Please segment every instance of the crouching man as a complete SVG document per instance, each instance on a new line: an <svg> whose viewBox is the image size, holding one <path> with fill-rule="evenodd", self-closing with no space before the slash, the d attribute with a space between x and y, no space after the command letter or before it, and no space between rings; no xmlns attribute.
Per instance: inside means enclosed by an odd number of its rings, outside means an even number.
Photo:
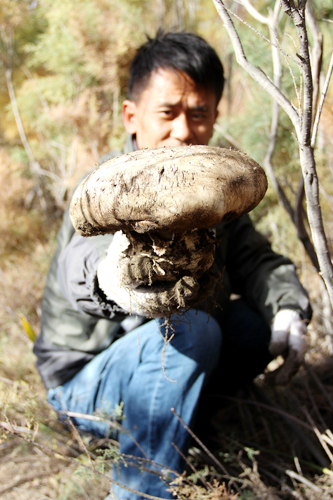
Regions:
<svg viewBox="0 0 333 500"><path fill-rule="evenodd" d="M258 375L277 354L284 354L292 363L287 376L292 375L301 363L305 348L304 336L311 313L308 297L296 276L294 266L290 260L273 252L265 238L256 232L248 216L218 225L215 230L219 241L214 266L223 274L223 283L215 297L216 304L210 312L190 310L183 317L171 318L174 336L166 347L162 358L166 328L162 320L149 320L144 317L127 316L118 304L105 295L98 283L98 273L113 239L112 234L83 238L75 233L67 211L58 236L58 242L47 279L42 305L41 332L34 346L39 371L47 389L49 400L58 411L101 415L111 420L117 407L122 406L124 431L118 434L120 452L131 457L128 462L138 461L134 465L118 463L113 472L113 498L135 500L142 498L139 492L167 499L173 497L163 477L163 466L181 472L184 464L173 443L186 455L191 438L171 409L175 410L190 428L194 425L201 396L209 390L211 394L222 395L231 394ZM124 152L168 146L207 145L212 135L224 82L222 65L214 50L200 37L187 33L159 33L155 39L150 39L140 48L131 65L129 84L129 99L123 102L123 120L129 134ZM108 436L116 431L106 422L74 417L73 421L78 428L98 436ZM239 295L241 299L229 301L232 293ZM103 161L120 153L107 154ZM153 473L140 470L142 465Z"/></svg>

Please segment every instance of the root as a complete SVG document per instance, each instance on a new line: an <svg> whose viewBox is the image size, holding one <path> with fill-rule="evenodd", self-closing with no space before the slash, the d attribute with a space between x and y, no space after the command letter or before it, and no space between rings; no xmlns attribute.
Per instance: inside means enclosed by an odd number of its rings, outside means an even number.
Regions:
<svg viewBox="0 0 333 500"><path fill-rule="evenodd" d="M161 355L162 363L162 367L165 378L169 381L175 383L179 383L177 382L179 381L170 379L166 374L165 363L165 351L167 346L175 336L175 331L169 317L165 318L163 319L165 319L164 323L159 326L158 324L158 327L159 331L164 341L164 344ZM165 335L163 335L160 326L165 328ZM169 332L169 328L173 333L169 336L171 337L168 336Z"/></svg>

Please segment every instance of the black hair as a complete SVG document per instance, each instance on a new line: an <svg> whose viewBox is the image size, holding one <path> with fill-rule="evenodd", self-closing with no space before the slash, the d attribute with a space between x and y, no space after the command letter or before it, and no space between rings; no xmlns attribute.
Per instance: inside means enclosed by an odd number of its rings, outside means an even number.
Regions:
<svg viewBox="0 0 333 500"><path fill-rule="evenodd" d="M188 32L170 32L165 34L163 30L159 30L154 38L148 38L147 42L139 48L131 64L130 71L128 88L129 98L134 101L138 101L142 92L146 87L150 77L153 72L160 68L169 68L186 73L196 84L213 91L216 96L217 105L222 95L224 83L223 67L221 62L214 49L203 39L199 36Z"/></svg>

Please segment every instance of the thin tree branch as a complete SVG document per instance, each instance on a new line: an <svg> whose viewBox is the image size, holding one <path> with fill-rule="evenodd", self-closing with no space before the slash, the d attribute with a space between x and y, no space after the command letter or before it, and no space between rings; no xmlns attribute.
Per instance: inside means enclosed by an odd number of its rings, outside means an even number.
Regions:
<svg viewBox="0 0 333 500"><path fill-rule="evenodd" d="M294 215L294 211L274 171L272 163L272 156L275 149L279 118L279 103L273 98L272 111L272 116L270 136L270 141L266 155L263 161L263 165L277 195L280 205L282 205L288 213L293 223L295 222ZM282 68L280 57L280 52L278 48L279 44L276 31L280 10L280 2L277 0L274 7L274 11L270 16L266 17L259 13L252 5L249 0L242 0L244 6L249 13L259 21L265 24L269 27L272 50L273 72L273 78L274 84L280 91Z"/></svg>
<svg viewBox="0 0 333 500"><path fill-rule="evenodd" d="M306 17L307 23L312 34L314 42L313 48L311 52L311 62L313 78L313 122L314 122L316 110L317 110L318 100L320 85L320 75L322 66L323 48L323 37L321 32L317 24L313 10L311 2L308 1L306 5Z"/></svg>
<svg viewBox="0 0 333 500"><path fill-rule="evenodd" d="M271 81L261 69L256 67L247 60L240 40L238 34L232 21L222 0L213 0L215 6L225 26L233 45L237 61L252 77L259 84L276 100L289 116L298 134L300 131L300 122L299 115L290 102Z"/></svg>
<svg viewBox="0 0 333 500"><path fill-rule="evenodd" d="M250 29L260 37L266 41L268 43L272 45L283 53L285 57L286 57L292 60L296 65L300 66L300 62L294 58L289 54L283 50L280 46L276 45L270 40L252 26L245 21L239 16L234 12L224 5L224 7L229 14L230 14ZM236 2L245 7L246 7L245 3L244 4L240 2ZM261 15L259 12L257 21ZM246 3L251 4L245 0ZM256 10L253 8L252 6L253 10ZM264 16L262 16L265 20Z"/></svg>
<svg viewBox="0 0 333 500"><path fill-rule="evenodd" d="M286 195L275 174L272 163L272 156L275 149L279 118L279 105L275 99L273 99L272 110L272 116L270 137L270 141L266 155L263 162L264 167L269 177L275 191L278 197L279 202L286 210L291 218L294 222L294 213L290 203ZM274 83L277 88L280 89L281 81L282 69L279 50L272 43L272 55L273 67ZM276 31L280 8L279 5L279 0L276 1L273 15L268 18L264 18L269 27L271 40L275 39L277 41L277 36Z"/></svg>
<svg viewBox="0 0 333 500"><path fill-rule="evenodd" d="M311 5L307 1L306 12L308 23L314 39L314 46L311 59L311 66L314 68L313 73L312 121L313 124L318 97L320 82L320 73L322 62L322 56L323 44L322 35L317 25L315 17ZM304 216L307 220L307 216L303 208L303 203L305 194L304 179L302 175L298 191L295 208L295 221L299 238L303 244L314 266L319 273L320 269L315 250L305 227Z"/></svg>
<svg viewBox="0 0 333 500"><path fill-rule="evenodd" d="M326 77L323 89L321 93L316 115L313 128L311 142L311 146L314 147L315 145L318 129L320 119L323 107L324 101L326 97L328 90L329 84L332 76L333 70L333 53L332 53L329 66Z"/></svg>
<svg viewBox="0 0 333 500"><path fill-rule="evenodd" d="M299 137L300 143L306 145L310 145L312 121L312 114L313 104L312 100L313 92L313 85L312 74L309 51L309 45L305 21L305 2L298 2L302 7L294 8L296 7L291 7L288 13L290 16L295 26L298 37L300 53L298 56L301 62L301 66L304 82L303 109L301 133ZM286 4L287 0L281 0L281 4Z"/></svg>
<svg viewBox="0 0 333 500"><path fill-rule="evenodd" d="M296 79L293 71L289 62L287 58L286 59L286 63L287 65L292 78L296 96L297 96L298 104L298 109L301 110L301 104L302 98L301 100L302 86L302 81L301 79L300 86L300 90L298 89ZM296 47L297 47L293 38L287 33L286 32L286 36L290 38L295 46Z"/></svg>
<svg viewBox="0 0 333 500"><path fill-rule="evenodd" d="M205 481L201 474L197 471L193 464L191 463L177 446L175 443L172 443L172 445L176 450L182 458L184 461L197 476L200 480L204 486L207 490L214 491L211 485Z"/></svg>
<svg viewBox="0 0 333 500"><path fill-rule="evenodd" d="M6 69L5 72L7 86L10 99L13 111L14 116L19 133L21 141L23 145L29 159L30 164L35 167L36 162L29 144L27 140L23 126L19 112L12 82L12 69Z"/></svg>
<svg viewBox="0 0 333 500"><path fill-rule="evenodd" d="M320 488L310 481L302 476L291 470L286 470L285 473L290 477L294 479L307 486L318 493L322 493L321 488Z"/></svg>
<svg viewBox="0 0 333 500"><path fill-rule="evenodd" d="M263 24L269 25L269 18L264 16L255 9L249 0L241 0L239 3L244 6L251 16Z"/></svg>
<svg viewBox="0 0 333 500"><path fill-rule="evenodd" d="M22 428L15 426L9 424L8 428L5 422L0 422L0 427L3 427L11 433L17 435L22 439L26 441L31 443L34 447L52 455L52 456L57 455L56 451L42 444L35 441L31 440L22 434ZM145 493L139 491L131 488L117 481L110 477L109 479L111 483L116 485L136 495L141 498L144 498L150 500L163 500L163 498L155 496ZM61 455L61 459L70 463L83 467L87 470L91 471L96 475L103 477L106 475L96 469L94 469L89 465L79 462L75 459L67 456ZM164 481L162 477L160 479L171 488L171 486ZM168 469L168 467L165 468Z"/></svg>
<svg viewBox="0 0 333 500"><path fill-rule="evenodd" d="M221 463L208 449L196 435L187 425L177 412L176 412L174 408L171 408L172 413L177 417L179 421L184 427L191 436L192 438L196 440L196 441L207 454L224 474L229 477L230 476L228 472L225 468ZM240 490L235 483L235 487L240 494Z"/></svg>
<svg viewBox="0 0 333 500"><path fill-rule="evenodd" d="M7 87L13 111L15 120L23 146L27 154L29 160L29 164L32 172L36 177L36 189L38 194L42 209L46 212L46 204L41 187L40 186L38 178L38 170L40 167L39 163L35 160L24 130L17 104L14 90L12 80L12 68L6 68L5 72Z"/></svg>
<svg viewBox="0 0 333 500"><path fill-rule="evenodd" d="M298 237L302 243L306 251L310 258L312 263L317 271L320 272L320 268L315 250L307 232L304 221L304 215L303 202L305 193L304 184L304 178L302 174L296 198L294 219Z"/></svg>

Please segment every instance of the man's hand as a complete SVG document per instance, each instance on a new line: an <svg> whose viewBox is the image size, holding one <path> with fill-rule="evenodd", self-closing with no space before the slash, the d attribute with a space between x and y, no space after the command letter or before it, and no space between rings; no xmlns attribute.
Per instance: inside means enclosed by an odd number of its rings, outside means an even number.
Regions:
<svg viewBox="0 0 333 500"><path fill-rule="evenodd" d="M305 335L307 331L306 323L302 320L298 312L287 309L282 309L275 316L272 323L272 331L271 340L269 346L269 350L273 356L283 355L285 359L284 363L279 369L274 372L274 380L276 384L281 385L287 384L291 378L297 371L303 360L306 349L306 344Z"/></svg>

